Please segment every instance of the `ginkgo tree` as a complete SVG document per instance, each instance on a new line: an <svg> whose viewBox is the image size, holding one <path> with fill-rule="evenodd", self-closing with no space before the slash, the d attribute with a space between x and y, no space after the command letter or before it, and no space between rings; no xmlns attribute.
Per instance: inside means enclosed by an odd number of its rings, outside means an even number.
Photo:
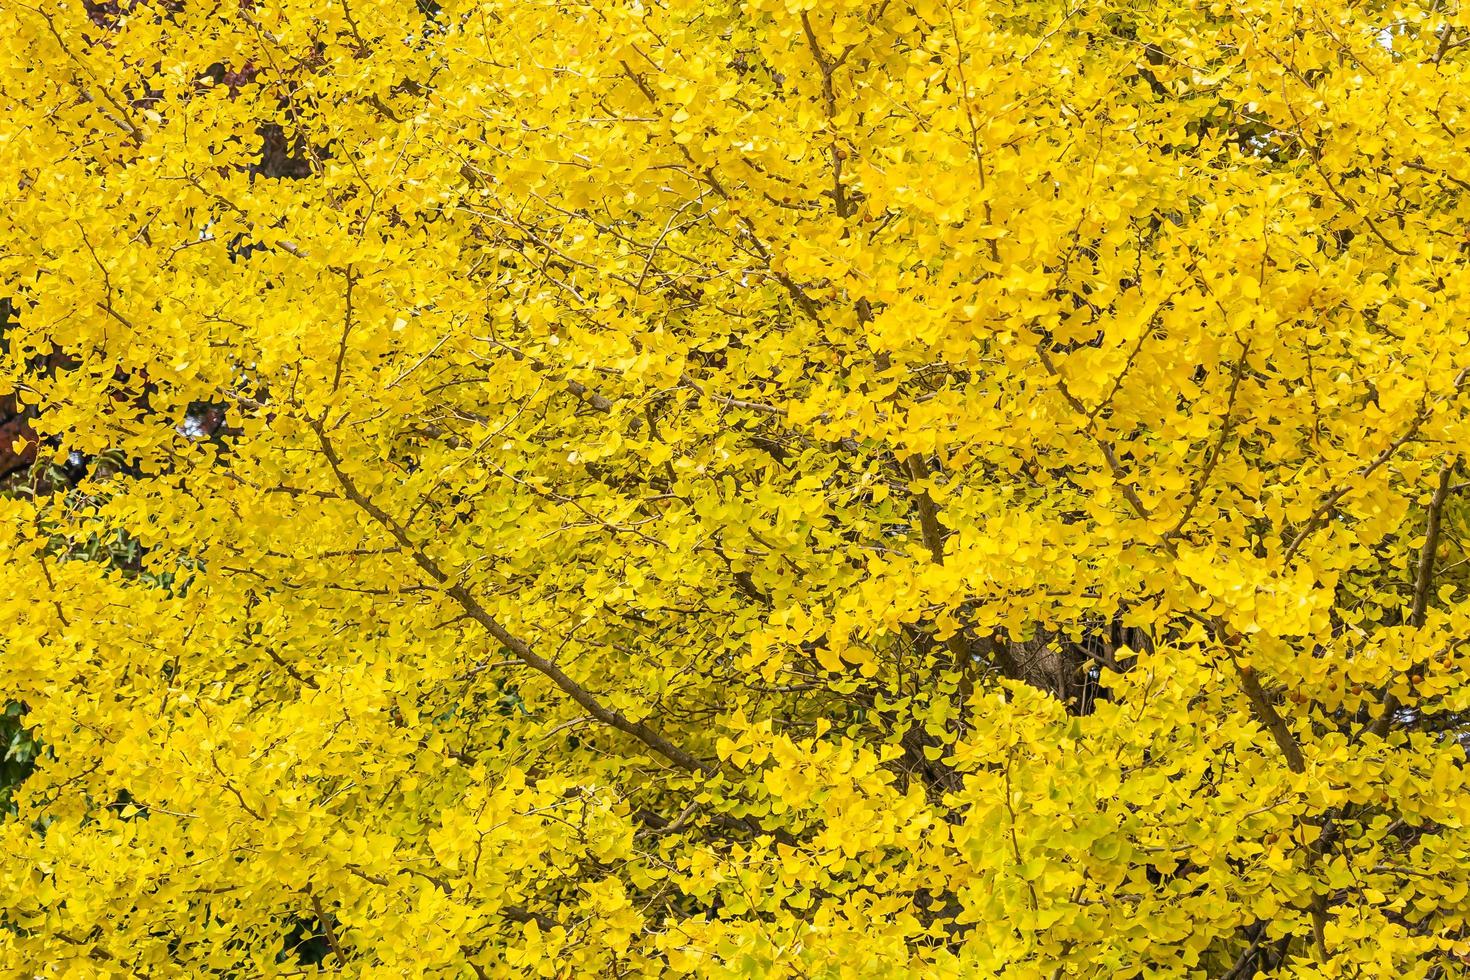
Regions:
<svg viewBox="0 0 1470 980"><path fill-rule="evenodd" d="M0 294L7 298L0 389L23 423L5 458L32 461L0 498L0 695L14 747L0 841L0 965L13 977L907 977L1453 977L1470 973L1470 574L1470 27L1455 1L711 0L0 1Z"/></svg>

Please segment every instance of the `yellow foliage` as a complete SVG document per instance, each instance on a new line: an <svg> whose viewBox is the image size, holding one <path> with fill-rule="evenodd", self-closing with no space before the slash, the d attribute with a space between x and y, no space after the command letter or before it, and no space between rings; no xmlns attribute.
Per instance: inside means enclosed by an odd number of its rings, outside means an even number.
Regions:
<svg viewBox="0 0 1470 980"><path fill-rule="evenodd" d="M39 454L0 499L0 690L29 770L0 823L0 972L18 977L1046 977L1462 977L1470 963L1470 574L1470 234L1470 27L1455 0L1171 2L317 0L312 2L0 2L0 292L14 307L0 338L0 396L30 433L0 452Z"/></svg>

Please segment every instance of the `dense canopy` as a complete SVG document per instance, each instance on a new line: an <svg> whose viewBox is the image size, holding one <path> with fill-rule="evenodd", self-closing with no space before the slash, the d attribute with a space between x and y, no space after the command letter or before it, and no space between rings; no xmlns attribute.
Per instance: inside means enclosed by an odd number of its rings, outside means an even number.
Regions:
<svg viewBox="0 0 1470 980"><path fill-rule="evenodd" d="M1470 502L1470 27L1454 0L1128 0L228 0L0 0L0 469L10 469L0 507L0 731L0 972L19 977L1192 977L1453 977L1470 973Z"/></svg>

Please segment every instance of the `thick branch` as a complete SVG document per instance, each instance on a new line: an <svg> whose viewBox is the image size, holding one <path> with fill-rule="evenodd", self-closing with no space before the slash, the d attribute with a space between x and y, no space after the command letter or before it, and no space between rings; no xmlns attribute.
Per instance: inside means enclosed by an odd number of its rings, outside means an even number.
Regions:
<svg viewBox="0 0 1470 980"><path fill-rule="evenodd" d="M1283 718L1275 708L1252 668L1243 664L1238 670L1241 686L1252 706L1257 717L1267 729L1285 758L1289 769L1295 773L1305 772L1305 760L1299 745Z"/></svg>
<svg viewBox="0 0 1470 980"><path fill-rule="evenodd" d="M661 734L643 723L634 721L602 704L595 696L550 660L536 653L528 643L505 629L466 587L456 582L409 536L404 528L360 489L352 478L342 470L340 457L320 420L312 420L308 423L316 435L326 459L345 496L388 532L426 575L441 586L446 594L462 607L467 616L477 622L514 657L547 677L594 718L638 740L679 767L695 773L710 772L712 767L678 746Z"/></svg>

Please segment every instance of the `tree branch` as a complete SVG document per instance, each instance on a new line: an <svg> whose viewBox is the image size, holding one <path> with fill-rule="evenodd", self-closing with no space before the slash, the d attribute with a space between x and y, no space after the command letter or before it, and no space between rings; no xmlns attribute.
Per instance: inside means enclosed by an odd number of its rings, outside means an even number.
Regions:
<svg viewBox="0 0 1470 980"><path fill-rule="evenodd" d="M1425 622L1434 576L1436 556L1441 530L1443 509L1452 489L1450 481L1458 459L1445 466L1441 471L1437 487L1429 505L1426 524L1425 539L1421 547L1416 570L1412 603L1407 625L1421 629ZM1381 712L1354 741L1364 734L1371 734L1380 739L1386 735L1401 705L1400 700L1390 691L1384 695Z"/></svg>
<svg viewBox="0 0 1470 980"><path fill-rule="evenodd" d="M696 773L711 773L714 767L681 748L652 728L604 705L589 691L548 659L536 653L528 643L505 629L464 585L456 582L407 534L406 530L359 488L354 480L341 469L341 458L319 419L308 419L308 425L316 435L329 466L347 498L387 531L422 570L514 657L544 675L592 716L610 727L633 737L680 768Z"/></svg>

